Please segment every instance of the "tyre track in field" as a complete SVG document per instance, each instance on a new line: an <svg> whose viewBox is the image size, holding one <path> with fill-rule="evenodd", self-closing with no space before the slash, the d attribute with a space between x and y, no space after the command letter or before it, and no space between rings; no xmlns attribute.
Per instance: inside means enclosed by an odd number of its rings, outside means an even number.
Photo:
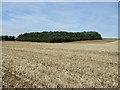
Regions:
<svg viewBox="0 0 120 90"><path fill-rule="evenodd" d="M35 81L33 79L29 78L25 78L25 76L20 73L21 72L15 71L14 72L10 70L10 69L3 66L3 70L2 70L4 73L3 78L2 76L3 82L3 87L11 88L15 87L19 88L25 87L23 88L32 88L30 87L34 88L38 88L38 85L34 83ZM39 85L40 88L48 88L45 86L41 86ZM18 87L17 83L19 83L19 87Z"/></svg>

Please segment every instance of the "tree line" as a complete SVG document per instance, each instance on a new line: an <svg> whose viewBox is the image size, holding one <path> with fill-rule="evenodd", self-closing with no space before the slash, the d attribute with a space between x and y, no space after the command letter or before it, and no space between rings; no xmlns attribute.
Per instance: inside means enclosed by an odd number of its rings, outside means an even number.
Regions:
<svg viewBox="0 0 120 90"><path fill-rule="evenodd" d="M21 34L15 39L18 41L24 41L39 42L66 42L75 41L90 40L101 40L102 39L101 35L97 32L95 31L81 32L71 32L57 31L46 31L42 32L34 32Z"/></svg>
<svg viewBox="0 0 120 90"><path fill-rule="evenodd" d="M2 35L1 37L0 35L0 41L15 41L15 36Z"/></svg>

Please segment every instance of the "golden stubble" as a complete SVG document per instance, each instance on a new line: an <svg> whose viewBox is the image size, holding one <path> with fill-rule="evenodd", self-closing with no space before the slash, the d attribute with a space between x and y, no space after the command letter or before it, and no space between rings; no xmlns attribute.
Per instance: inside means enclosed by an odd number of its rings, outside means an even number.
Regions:
<svg viewBox="0 0 120 90"><path fill-rule="evenodd" d="M8 87L23 88L35 88L33 87L40 88L109 88L118 87L118 41L105 42L99 41L97 44L97 41L92 41L92 43L85 41L86 42L82 42L59 43L47 43L27 42L22 42L14 41L16 42L8 41L3 41L2 50L2 61L3 59L2 68L2 72L4 73L3 78L3 87Z"/></svg>

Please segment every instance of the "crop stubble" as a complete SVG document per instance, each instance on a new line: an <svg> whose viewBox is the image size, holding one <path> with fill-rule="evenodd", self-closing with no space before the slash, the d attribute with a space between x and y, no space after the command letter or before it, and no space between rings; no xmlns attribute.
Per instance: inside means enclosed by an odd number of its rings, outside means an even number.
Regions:
<svg viewBox="0 0 120 90"><path fill-rule="evenodd" d="M13 42L7 41L8 42L4 41L2 43L2 61L3 59L2 67L2 71L4 74L2 80L3 78L3 87L12 87L19 88L23 87L32 88L36 87L37 88L89 88L94 88L92 87L99 88L109 88L118 87L118 42L116 41L100 43L93 42L83 43L78 42L76 43L46 43L26 42L16 42L18 41Z"/></svg>

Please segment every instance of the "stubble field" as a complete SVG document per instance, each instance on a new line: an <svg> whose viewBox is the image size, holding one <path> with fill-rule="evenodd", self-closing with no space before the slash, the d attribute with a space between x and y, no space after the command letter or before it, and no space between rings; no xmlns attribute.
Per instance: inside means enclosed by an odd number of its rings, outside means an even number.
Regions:
<svg viewBox="0 0 120 90"><path fill-rule="evenodd" d="M0 42L1 44L2 42L2 56L3 64L2 62L3 83L3 87L8 87L23 88L27 87L28 88L109 88L118 87L118 41L114 40L99 40L97 41L85 41L79 42L59 43L44 43L30 42L6 41Z"/></svg>

